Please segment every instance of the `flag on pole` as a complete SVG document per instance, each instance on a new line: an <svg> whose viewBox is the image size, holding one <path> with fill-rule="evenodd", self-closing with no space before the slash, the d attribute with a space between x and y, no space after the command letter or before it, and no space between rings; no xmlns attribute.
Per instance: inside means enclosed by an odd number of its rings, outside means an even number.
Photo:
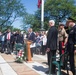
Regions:
<svg viewBox="0 0 76 75"><path fill-rule="evenodd" d="M41 0L38 0L38 8L40 8L41 4Z"/></svg>

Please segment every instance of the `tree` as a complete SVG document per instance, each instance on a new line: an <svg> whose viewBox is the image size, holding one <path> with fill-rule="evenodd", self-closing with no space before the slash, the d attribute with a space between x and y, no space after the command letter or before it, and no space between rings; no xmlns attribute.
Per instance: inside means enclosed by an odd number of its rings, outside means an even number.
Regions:
<svg viewBox="0 0 76 75"><path fill-rule="evenodd" d="M61 22L62 22L66 20L66 18L70 17L68 16L73 16L71 17L76 18L75 15L76 17L76 7L74 1L75 0L45 0L44 9L44 29L47 30L48 28L48 22L50 19L54 19L56 21L56 25L58 25L60 21ZM25 19L24 17L24 23L25 25L29 25L30 24L33 29L33 30L38 31L41 27L41 8L39 8L35 13L33 16L32 14L30 15L31 14L26 15Z"/></svg>
<svg viewBox="0 0 76 75"><path fill-rule="evenodd" d="M72 16L72 14L74 18L76 11L76 6L74 4L74 0L54 0L56 1L52 0L46 0L45 5L45 16L50 19L55 19L57 24L61 21L62 22L63 21L70 16Z"/></svg>
<svg viewBox="0 0 76 75"><path fill-rule="evenodd" d="M11 30L15 32L16 31L21 31L21 30L17 28L13 28L13 29Z"/></svg>
<svg viewBox="0 0 76 75"><path fill-rule="evenodd" d="M22 21L23 23L22 27L25 31L27 26L27 29L30 25L31 29L32 27L34 31L38 31L40 28L40 24L39 26L40 23L37 17L36 16L36 15L26 13L28 14L26 15L25 15Z"/></svg>
<svg viewBox="0 0 76 75"><path fill-rule="evenodd" d="M11 25L15 20L16 18L21 17L26 13L25 9L22 3L21 4L21 0L0 0L0 25L1 29L5 26Z"/></svg>

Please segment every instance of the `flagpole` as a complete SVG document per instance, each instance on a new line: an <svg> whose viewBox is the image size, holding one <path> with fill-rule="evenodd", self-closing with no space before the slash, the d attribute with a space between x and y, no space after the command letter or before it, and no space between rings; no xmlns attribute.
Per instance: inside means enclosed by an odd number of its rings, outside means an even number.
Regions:
<svg viewBox="0 0 76 75"><path fill-rule="evenodd" d="M42 2L41 7L41 30L44 30L44 0L42 0L41 4Z"/></svg>

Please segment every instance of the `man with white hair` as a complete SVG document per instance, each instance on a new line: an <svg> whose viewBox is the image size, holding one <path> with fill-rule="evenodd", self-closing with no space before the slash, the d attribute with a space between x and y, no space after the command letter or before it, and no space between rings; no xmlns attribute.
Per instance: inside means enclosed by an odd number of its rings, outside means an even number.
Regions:
<svg viewBox="0 0 76 75"><path fill-rule="evenodd" d="M55 21L53 20L49 20L49 24L50 26L54 26L55 25Z"/></svg>
<svg viewBox="0 0 76 75"><path fill-rule="evenodd" d="M49 23L50 29L49 27L47 38L47 50L46 50L48 58L48 64L49 68L51 71L51 74L55 74L55 70L56 68L54 64L52 64L53 59L51 58L56 55L57 46L57 42L58 32L57 28L53 25L55 25L55 21L54 20L50 20ZM49 72L49 70L47 71L46 72L47 74ZM51 69L50 68L50 63L51 65Z"/></svg>

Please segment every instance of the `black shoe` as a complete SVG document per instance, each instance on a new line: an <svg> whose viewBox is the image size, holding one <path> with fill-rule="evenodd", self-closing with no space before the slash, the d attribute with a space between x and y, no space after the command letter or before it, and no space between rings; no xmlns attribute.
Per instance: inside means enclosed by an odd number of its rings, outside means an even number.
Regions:
<svg viewBox="0 0 76 75"><path fill-rule="evenodd" d="M1 51L1 53L4 53L4 51Z"/></svg>
<svg viewBox="0 0 76 75"><path fill-rule="evenodd" d="M66 66L61 66L61 70L62 68L64 71L65 67Z"/></svg>
<svg viewBox="0 0 76 75"><path fill-rule="evenodd" d="M6 54L11 54L11 52L6 52Z"/></svg>

